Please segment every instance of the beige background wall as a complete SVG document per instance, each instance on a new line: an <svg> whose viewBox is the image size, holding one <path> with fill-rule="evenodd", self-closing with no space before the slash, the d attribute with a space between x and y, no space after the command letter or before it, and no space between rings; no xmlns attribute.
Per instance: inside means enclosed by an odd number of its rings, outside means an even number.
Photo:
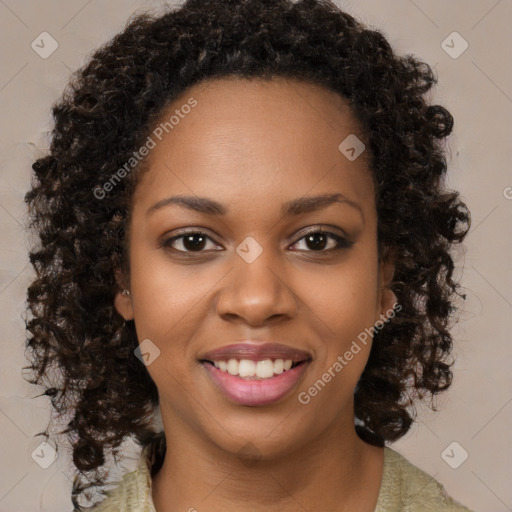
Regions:
<svg viewBox="0 0 512 512"><path fill-rule="evenodd" d="M421 411L419 424L393 447L445 485L449 493L477 511L500 512L512 510L512 390L509 366L512 355L508 322L512 316L511 227L512 210L511 135L512 94L511 47L512 0L364 0L345 2L338 0L338 4L367 23L382 29L399 53L413 53L434 66L440 81L433 98L448 107L455 117L455 133L449 138L451 172L448 184L460 190L472 213L473 226L457 262L468 298L460 323L454 329L457 359L454 382L450 393L439 401L440 413ZM20 369L24 364L24 325L21 317L26 287L32 277L27 257L23 196L28 188L32 162L47 146L51 103L58 98L72 70L82 65L86 56L120 29L135 9L159 9L162 4L155 0L45 0L0 0L1 75L0 80L1 143L0 162L0 317L1 347L0 370L0 512L70 511L69 481L65 474L70 462L65 451L45 470L30 456L43 439L33 437L46 427L48 405L44 398L31 399L37 392L21 378ZM44 60L30 45L43 32L48 32L59 44L55 52ZM465 450L469 457L456 469L451 468L461 462ZM46 38L45 50L52 48ZM467 41L468 48L458 56Z"/></svg>

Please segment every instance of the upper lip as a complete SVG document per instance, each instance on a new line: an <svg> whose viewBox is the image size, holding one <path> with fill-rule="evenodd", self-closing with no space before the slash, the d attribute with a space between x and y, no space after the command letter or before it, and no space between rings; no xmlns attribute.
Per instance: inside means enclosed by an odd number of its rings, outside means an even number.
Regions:
<svg viewBox="0 0 512 512"><path fill-rule="evenodd" d="M247 341L228 345L204 353L199 359L209 361L217 361L233 359L244 359L258 361L268 359L278 359L291 360L294 362L300 362L311 359L311 355L306 351L285 345L273 342L259 342Z"/></svg>

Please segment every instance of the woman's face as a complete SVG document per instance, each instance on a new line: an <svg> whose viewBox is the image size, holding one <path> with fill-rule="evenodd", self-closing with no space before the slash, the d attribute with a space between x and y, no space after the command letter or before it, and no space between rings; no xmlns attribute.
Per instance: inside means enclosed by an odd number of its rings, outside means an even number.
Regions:
<svg viewBox="0 0 512 512"><path fill-rule="evenodd" d="M371 342L358 344L357 354L353 342L391 306L383 287L393 269L378 263L377 226L373 184L363 152L360 156L362 135L344 99L326 89L301 81L219 79L197 85L185 91L161 117L167 128L158 125L153 132L147 172L142 175L135 192L129 237L130 256L129 296L117 294L115 307L127 319L133 319L148 364L147 368L158 389L166 435L196 435L197 442L235 453L251 442L260 456L269 457L302 447L329 429L353 429L353 391L366 364Z"/></svg>

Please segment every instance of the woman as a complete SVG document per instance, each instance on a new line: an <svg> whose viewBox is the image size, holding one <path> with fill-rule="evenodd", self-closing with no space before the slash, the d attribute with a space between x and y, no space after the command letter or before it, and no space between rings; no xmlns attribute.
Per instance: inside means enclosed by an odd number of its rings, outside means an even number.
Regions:
<svg viewBox="0 0 512 512"><path fill-rule="evenodd" d="M452 130L453 118L443 106L429 104L424 97L436 81L429 66L410 56L397 57L381 33L370 30L326 0L191 1L156 18L141 14L91 58L53 109L55 125L50 153L34 163L35 181L26 198L41 242L30 255L38 276L28 290L32 318L28 324L34 383L44 385L57 411L70 417L67 429L78 474L71 497L76 511L91 489L106 485L105 455L116 451L127 437L135 438L143 449L139 466L95 505L94 511L126 510L172 512L180 510L321 511L469 510L446 495L441 485L386 445L407 433L414 419L414 401L444 391L451 385L449 323L457 290L449 248L462 241L469 227L469 213L456 192L443 189L446 165L442 141ZM159 412L164 431L152 426Z"/></svg>

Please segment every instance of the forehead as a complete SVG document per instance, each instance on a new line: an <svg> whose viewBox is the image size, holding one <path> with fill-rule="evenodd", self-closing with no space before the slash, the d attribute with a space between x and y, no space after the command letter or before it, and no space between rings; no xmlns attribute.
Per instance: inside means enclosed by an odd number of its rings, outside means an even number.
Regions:
<svg viewBox="0 0 512 512"><path fill-rule="evenodd" d="M276 202L278 198L295 198L303 195L338 192L348 197L369 200L373 199L373 184L365 150L356 160L350 161L339 148L345 139L363 141L361 128L346 99L322 86L299 80L273 78L269 80L257 79L222 78L200 83L186 90L163 111L150 136L155 143L148 157L147 168L137 188L136 201L157 201L172 193L213 197L224 203L232 203L238 198L243 202L251 201L254 207Z"/></svg>

